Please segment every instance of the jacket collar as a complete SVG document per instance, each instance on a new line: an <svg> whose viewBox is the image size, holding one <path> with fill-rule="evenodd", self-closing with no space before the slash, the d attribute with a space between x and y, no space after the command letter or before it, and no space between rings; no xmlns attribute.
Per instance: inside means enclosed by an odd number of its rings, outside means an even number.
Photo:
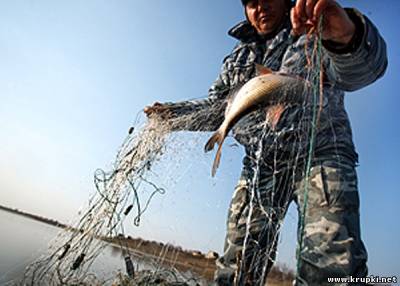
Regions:
<svg viewBox="0 0 400 286"><path fill-rule="evenodd" d="M287 19L282 25L282 26L277 33L264 36L260 36L251 24L246 20L243 21L239 23L232 28L228 31L228 35L229 35L238 40L245 43L267 40L274 38L284 30L288 31L291 30L291 23L289 19Z"/></svg>
<svg viewBox="0 0 400 286"><path fill-rule="evenodd" d="M246 20L239 23L233 27L228 31L228 35L229 35L238 40L242 42L251 42L256 40L260 37L254 28L247 20Z"/></svg>

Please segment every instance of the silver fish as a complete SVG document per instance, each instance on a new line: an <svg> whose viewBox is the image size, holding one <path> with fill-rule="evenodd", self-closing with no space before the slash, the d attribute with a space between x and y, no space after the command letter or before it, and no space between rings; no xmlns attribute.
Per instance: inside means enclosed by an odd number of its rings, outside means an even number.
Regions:
<svg viewBox="0 0 400 286"><path fill-rule="evenodd" d="M216 142L219 145L213 165L212 170L212 176L214 176L219 165L221 156L222 145L229 132L233 127L241 118L260 107L270 105L273 103L279 103L273 106L278 110L283 111L281 103L302 103L304 99L304 90L309 86L308 82L301 78L272 72L267 68L256 64L257 71L259 75L250 80L240 88L228 105L225 112L225 119L219 128L211 137L205 145L205 152L211 151L214 147ZM275 117L275 122L279 119Z"/></svg>

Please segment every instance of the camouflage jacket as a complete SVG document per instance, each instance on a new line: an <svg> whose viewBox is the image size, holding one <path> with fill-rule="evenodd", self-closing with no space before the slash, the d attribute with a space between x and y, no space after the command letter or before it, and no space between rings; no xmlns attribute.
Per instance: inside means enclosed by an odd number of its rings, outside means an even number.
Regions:
<svg viewBox="0 0 400 286"><path fill-rule="evenodd" d="M344 107L344 92L357 90L370 84L383 75L387 66L386 45L376 28L369 19L353 9L345 9L355 23L357 32L350 46L339 49L329 42L324 42L322 47L324 79L323 83L323 102L318 102L318 106L322 105L319 120L315 144L315 157L330 157L334 155L343 155L355 162L358 158L353 144L352 133L348 117ZM215 131L223 121L227 98L231 90L255 76L254 63L259 63L275 71L307 77L305 46L310 50L314 44L305 35L295 38L290 33L291 28L289 20L273 38L263 38L258 36L255 31L245 20L231 29L228 34L239 40L232 52L224 59L221 72L209 91L209 97L204 99L186 101L170 104L177 114L186 114L201 110L205 116L197 119L196 124L185 125L185 130L200 131ZM309 128L312 118L310 109L302 106L288 104L285 109L275 130L269 130L264 138L264 157L270 157L275 149L282 154L288 154L287 158L301 153L305 154L309 140L305 140L309 134ZM253 153L262 133L265 110L251 113L240 120L233 129L233 137L244 146L248 155Z"/></svg>

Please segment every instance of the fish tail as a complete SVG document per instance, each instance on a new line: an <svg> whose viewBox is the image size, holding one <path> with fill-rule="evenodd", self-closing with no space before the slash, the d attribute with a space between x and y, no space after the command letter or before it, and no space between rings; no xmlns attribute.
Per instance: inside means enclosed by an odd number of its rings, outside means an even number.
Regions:
<svg viewBox="0 0 400 286"><path fill-rule="evenodd" d="M214 147L216 143L219 145L216 155L213 165L212 170L212 175L214 178L217 169L219 165L221 156L222 146L223 142L225 138L224 133L219 130L220 131L215 132L208 141L205 146L205 152L211 151Z"/></svg>
<svg viewBox="0 0 400 286"><path fill-rule="evenodd" d="M204 148L205 153L206 152L210 152L209 151L213 150L216 143L221 144L221 141L223 141L223 133L218 130L213 134L207 142Z"/></svg>
<svg viewBox="0 0 400 286"><path fill-rule="evenodd" d="M220 143L214 160L214 161L212 169L212 177L214 177L216 173L218 167L220 163L222 147L222 141L221 144Z"/></svg>

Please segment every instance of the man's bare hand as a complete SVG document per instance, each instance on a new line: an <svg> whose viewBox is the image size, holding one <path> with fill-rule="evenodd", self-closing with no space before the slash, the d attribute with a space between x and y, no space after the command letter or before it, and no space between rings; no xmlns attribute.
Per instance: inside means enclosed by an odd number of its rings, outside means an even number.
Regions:
<svg viewBox="0 0 400 286"><path fill-rule="evenodd" d="M152 104L154 105L148 106L147 105L144 109L144 112L148 118L150 118L154 116L158 116L164 119L172 118L171 117L171 113L170 109L167 105L159 103L160 102L156 102Z"/></svg>
<svg viewBox="0 0 400 286"><path fill-rule="evenodd" d="M328 40L336 42L340 44L348 44L352 38L355 32L355 25L346 12L335 0L297 0L295 7L292 8L291 13L291 20L293 28L293 32L297 35L305 34L311 27L317 28L320 17L323 15L322 33L322 37L324 40Z"/></svg>

